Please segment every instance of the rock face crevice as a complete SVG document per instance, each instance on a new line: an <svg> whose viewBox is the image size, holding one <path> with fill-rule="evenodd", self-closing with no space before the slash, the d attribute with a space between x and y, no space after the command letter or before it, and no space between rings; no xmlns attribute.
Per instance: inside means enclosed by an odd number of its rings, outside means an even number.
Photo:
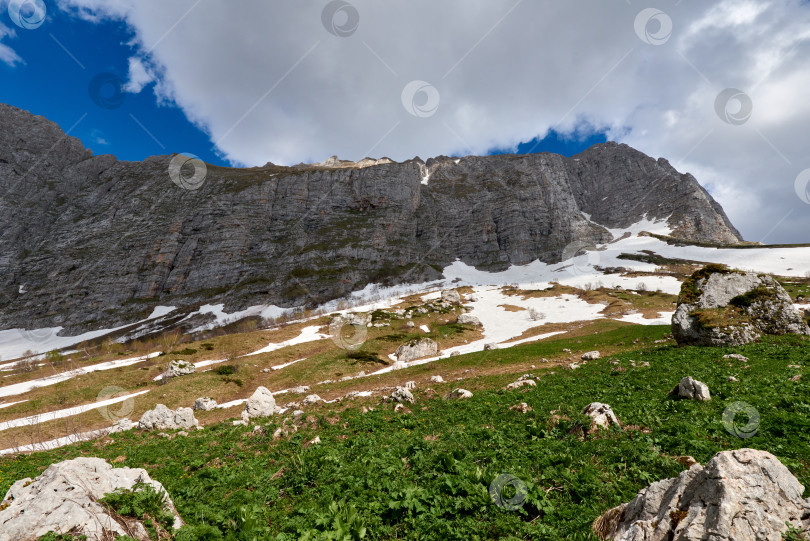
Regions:
<svg viewBox="0 0 810 541"><path fill-rule="evenodd" d="M0 328L64 326L68 332L125 324L147 316L155 305L191 306L222 302L229 311L256 304L313 305L348 294L370 283L396 284L440 278L442 269L457 259L483 270L499 270L537 260L557 263L570 243L597 244L613 240L608 228L623 228L642 219L667 219L674 236L692 240L730 243L741 239L720 208L690 175L679 174L664 160L655 160L625 145L610 143L596 146L572 158L549 154L419 159L398 163L387 160L262 167L239 169L208 166L204 184L195 191L184 190L171 181L168 172L171 156L154 156L140 162L117 161L113 156L95 156L52 122L7 105L0 105L0 322Z"/></svg>

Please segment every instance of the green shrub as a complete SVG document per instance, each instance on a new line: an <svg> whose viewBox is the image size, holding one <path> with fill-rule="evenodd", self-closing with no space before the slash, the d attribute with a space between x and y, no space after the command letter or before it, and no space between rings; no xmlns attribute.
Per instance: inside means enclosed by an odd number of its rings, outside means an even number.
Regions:
<svg viewBox="0 0 810 541"><path fill-rule="evenodd" d="M141 521L153 538L159 538L159 531L172 529L174 521L174 515L166 509L166 504L165 494L159 492L150 485L143 483L137 483L129 490L120 488L102 498L100 502L107 505L121 516L135 518Z"/></svg>
<svg viewBox="0 0 810 541"><path fill-rule="evenodd" d="M228 376L237 373L238 369L237 365L221 365L214 370L215 374L222 376Z"/></svg>

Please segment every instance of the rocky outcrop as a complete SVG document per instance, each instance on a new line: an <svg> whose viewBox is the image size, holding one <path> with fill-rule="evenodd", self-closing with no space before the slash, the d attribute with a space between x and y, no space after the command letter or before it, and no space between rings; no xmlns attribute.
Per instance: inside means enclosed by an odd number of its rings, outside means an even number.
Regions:
<svg viewBox="0 0 810 541"><path fill-rule="evenodd" d="M719 452L703 468L698 464L692 466L677 477L657 482L644 489L630 502L608 511L594 523L594 530L601 539L620 541L665 541L675 539L685 541L781 541L788 523L805 532L810 532L810 500L802 499L804 488L784 465L769 452L750 449Z"/></svg>
<svg viewBox="0 0 810 541"><path fill-rule="evenodd" d="M711 346L742 345L756 340L763 334L810 334L810 329L800 313L794 309L791 298L778 282L771 276L735 270L719 265L709 265L695 273L682 284L677 307L671 325L673 336L679 344Z"/></svg>
<svg viewBox="0 0 810 541"><path fill-rule="evenodd" d="M600 144L572 158L551 154L501 155L395 163L383 160L353 165L336 160L323 164L288 167L272 165L247 169L208 166L200 189L186 190L172 183L168 171L172 156L155 156L140 162L123 162L110 155L95 156L52 122L10 106L0 105L0 298L0 329L64 326L66 332L111 327L147 317L156 305L185 307L223 303L227 312L258 304L285 306L315 305L360 289L370 283L414 283L440 278L442 269L456 260L492 272L532 261L557 262L572 243L591 245L613 240L608 228L623 228L644 218L667 220L676 237L700 241L735 242L741 239L720 208L692 176L679 173L663 159L655 160L623 144ZM422 168L430 167L430 182L422 185Z"/></svg>
<svg viewBox="0 0 810 541"><path fill-rule="evenodd" d="M170 379L174 377L191 374L196 372L196 367L192 363L182 360L172 360L165 371L162 375L162 379Z"/></svg>
<svg viewBox="0 0 810 541"><path fill-rule="evenodd" d="M165 495L164 507L175 516L174 528L179 528L183 523L161 483L151 479L146 470L138 468L113 468L104 460L99 458L81 457L75 459L52 464L36 479L22 479L12 485L0 506L0 541L12 541L37 539L52 531L83 535L92 541L100 541L126 535L141 540L150 540L149 534L143 524L135 520L111 516L107 507L97 501L118 489L130 490L138 483L142 483Z"/></svg>
<svg viewBox="0 0 810 541"><path fill-rule="evenodd" d="M428 338L423 338L418 340L413 340L406 344L401 345L394 354L399 362L407 362L424 357L435 356L438 351L438 346L436 342Z"/></svg>
<svg viewBox="0 0 810 541"><path fill-rule="evenodd" d="M199 424L191 408L181 407L173 411L163 404L159 404L152 410L146 411L139 420L138 428L142 430L161 430L188 429L198 427Z"/></svg>

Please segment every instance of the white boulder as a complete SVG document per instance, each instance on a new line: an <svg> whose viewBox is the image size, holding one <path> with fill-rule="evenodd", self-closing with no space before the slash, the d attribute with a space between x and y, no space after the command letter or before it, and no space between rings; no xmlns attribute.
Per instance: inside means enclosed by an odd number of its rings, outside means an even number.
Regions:
<svg viewBox="0 0 810 541"><path fill-rule="evenodd" d="M592 428L597 427L609 428L611 426L621 426L620 422L610 406L603 403L595 402L588 405L582 412L590 417L591 417Z"/></svg>
<svg viewBox="0 0 810 541"><path fill-rule="evenodd" d="M146 411L139 420L138 428L142 430L159 430L186 429L198 427L199 424L191 408L181 407L176 410L172 410L163 404L159 404L152 410Z"/></svg>
<svg viewBox="0 0 810 541"><path fill-rule="evenodd" d="M460 314L457 318L457 323L462 324L468 324L476 326L481 326L482 324L480 320L476 317L466 313Z"/></svg>
<svg viewBox="0 0 810 541"><path fill-rule="evenodd" d="M702 401L706 401L711 400L710 392L708 386L702 382L695 380L690 376L685 376L671 392L681 398Z"/></svg>
<svg viewBox="0 0 810 541"><path fill-rule="evenodd" d="M117 489L130 490L137 483L145 483L164 496L164 507L174 515L174 528L180 528L183 523L164 488L159 482L152 480L146 470L138 468L114 468L102 458L82 457L53 464L35 479L21 479L11 486L0 506L0 541L11 541L37 539L52 531L87 536L88 540L99 541L127 535L143 540L151 539L143 523L135 521L129 525L129 532L108 513L108 508L97 501Z"/></svg>
<svg viewBox="0 0 810 541"><path fill-rule="evenodd" d="M196 367L191 363L184 360L172 360L162 375L163 379L169 379L175 377L191 374L196 372Z"/></svg>
<svg viewBox="0 0 810 541"><path fill-rule="evenodd" d="M210 411L217 407L217 402L209 397L202 397L195 400L193 407L193 411Z"/></svg>
<svg viewBox="0 0 810 541"><path fill-rule="evenodd" d="M243 413L243 417L251 418L272 416L275 412L276 408L276 402L272 392L260 385L249 398L245 404L245 408Z"/></svg>
<svg viewBox="0 0 810 541"><path fill-rule="evenodd" d="M786 467L773 455L765 451L744 448L718 453L703 467L696 463L677 477L656 482L641 490L633 500L608 511L594 522L593 529L602 539L617 541L664 541L674 539L686 541L781 541L789 523L802 532L810 532L810 499L802 499L804 488Z"/></svg>
<svg viewBox="0 0 810 541"><path fill-rule="evenodd" d="M395 355L398 361L407 362L424 357L435 356L438 351L438 346L436 342L429 338L422 338L418 340L412 340L406 344L401 345L396 351Z"/></svg>
<svg viewBox="0 0 810 541"><path fill-rule="evenodd" d="M449 399L468 399L473 397L473 393L467 390L459 388L455 388L457 389L452 390L447 397Z"/></svg>

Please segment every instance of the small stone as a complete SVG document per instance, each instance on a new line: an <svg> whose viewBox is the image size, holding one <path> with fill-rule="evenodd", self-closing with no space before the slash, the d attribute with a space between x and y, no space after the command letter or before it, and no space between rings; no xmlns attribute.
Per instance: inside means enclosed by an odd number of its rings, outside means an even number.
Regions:
<svg viewBox="0 0 810 541"><path fill-rule="evenodd" d="M532 387L536 387L536 382L530 379L520 380L510 384L505 387L505 390L516 390L521 388L525 386Z"/></svg>
<svg viewBox="0 0 810 541"><path fill-rule="evenodd" d="M396 401L402 403L402 402L413 403L415 401L412 393L407 388L401 387L397 387L395 391L392 393L391 398Z"/></svg>
<svg viewBox="0 0 810 541"><path fill-rule="evenodd" d="M202 397L197 399L196 399L193 405L193 410L198 411L210 411L216 408L217 402L209 397Z"/></svg>
<svg viewBox="0 0 810 541"><path fill-rule="evenodd" d="M459 388L456 388L448 395L447 399L468 399L473 397L473 393L467 390Z"/></svg>
<svg viewBox="0 0 810 541"><path fill-rule="evenodd" d="M439 375L433 375L435 376L431 376L430 381L432 383L444 383L444 379Z"/></svg>
<svg viewBox="0 0 810 541"><path fill-rule="evenodd" d="M739 381L736 377L732 376L729 376L727 380L729 382L737 382Z"/></svg>
<svg viewBox="0 0 810 541"><path fill-rule="evenodd" d="M581 355L581 360L587 361L588 360L594 360L599 359L601 355L599 351L591 351L585 353Z"/></svg>

